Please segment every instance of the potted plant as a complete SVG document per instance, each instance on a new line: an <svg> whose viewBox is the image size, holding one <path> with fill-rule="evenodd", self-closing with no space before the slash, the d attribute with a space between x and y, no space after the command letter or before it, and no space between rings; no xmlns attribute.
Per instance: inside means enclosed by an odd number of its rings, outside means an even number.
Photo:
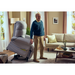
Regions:
<svg viewBox="0 0 75 75"><path fill-rule="evenodd" d="M31 28L27 27L26 32L27 35L30 35L30 29Z"/></svg>
<svg viewBox="0 0 75 75"><path fill-rule="evenodd" d="M63 41L64 44L64 48L62 49L67 50L66 45L66 40Z"/></svg>

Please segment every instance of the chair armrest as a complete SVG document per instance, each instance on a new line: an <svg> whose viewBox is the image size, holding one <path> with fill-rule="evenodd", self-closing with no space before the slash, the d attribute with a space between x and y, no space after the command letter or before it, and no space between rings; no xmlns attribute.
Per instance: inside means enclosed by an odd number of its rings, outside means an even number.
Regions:
<svg viewBox="0 0 75 75"><path fill-rule="evenodd" d="M13 41L19 37L14 37L16 36L12 37L11 41Z"/></svg>
<svg viewBox="0 0 75 75"><path fill-rule="evenodd" d="M25 38L30 39L30 35L25 35ZM33 42L34 40L34 34L33 36Z"/></svg>
<svg viewBox="0 0 75 75"><path fill-rule="evenodd" d="M25 35L25 38L30 39L30 35Z"/></svg>

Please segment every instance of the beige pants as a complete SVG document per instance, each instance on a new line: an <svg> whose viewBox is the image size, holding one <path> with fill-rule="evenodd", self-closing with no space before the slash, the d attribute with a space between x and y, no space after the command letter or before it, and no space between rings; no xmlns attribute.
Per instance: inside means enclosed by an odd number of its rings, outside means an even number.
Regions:
<svg viewBox="0 0 75 75"><path fill-rule="evenodd" d="M34 60L36 60L37 56L38 43L40 43L40 57L43 57L43 53L44 45L43 47L44 36L34 36Z"/></svg>

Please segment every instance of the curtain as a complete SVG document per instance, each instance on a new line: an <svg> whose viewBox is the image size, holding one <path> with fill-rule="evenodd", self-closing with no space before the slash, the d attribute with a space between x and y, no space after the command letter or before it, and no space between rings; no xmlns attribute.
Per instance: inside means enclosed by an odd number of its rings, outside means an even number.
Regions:
<svg viewBox="0 0 75 75"><path fill-rule="evenodd" d="M0 36L0 52L2 52L3 51L2 46L2 41ZM0 34L1 36L1 32Z"/></svg>
<svg viewBox="0 0 75 75"><path fill-rule="evenodd" d="M3 51L2 46L1 34L1 11L0 14L0 52L2 52Z"/></svg>
<svg viewBox="0 0 75 75"><path fill-rule="evenodd" d="M67 33L70 34L72 33L72 19L71 12L69 10L67 13Z"/></svg>
<svg viewBox="0 0 75 75"><path fill-rule="evenodd" d="M63 12L63 33L67 33L67 12Z"/></svg>
<svg viewBox="0 0 75 75"><path fill-rule="evenodd" d="M10 23L9 12L7 12L8 19L8 23L9 31L9 43L11 40L11 36L10 27Z"/></svg>
<svg viewBox="0 0 75 75"><path fill-rule="evenodd" d="M3 19L4 23L2 24L3 32L1 36L0 37L1 38L3 39L0 39L1 42L0 43L2 45L2 49L0 51L6 50L7 45L8 47L9 41L9 31L8 20L8 16L7 12L3 12L4 14L3 13L4 18Z"/></svg>
<svg viewBox="0 0 75 75"><path fill-rule="evenodd" d="M75 11L68 11L67 14L67 33L70 34L75 34Z"/></svg>
<svg viewBox="0 0 75 75"><path fill-rule="evenodd" d="M31 12L29 12L29 26L30 28L31 20Z"/></svg>
<svg viewBox="0 0 75 75"><path fill-rule="evenodd" d="M72 34L75 34L75 11L72 11Z"/></svg>
<svg viewBox="0 0 75 75"><path fill-rule="evenodd" d="M5 36L5 48L4 48L5 50L8 45L9 43L9 31L8 20L8 16L7 12L4 12L4 24Z"/></svg>
<svg viewBox="0 0 75 75"><path fill-rule="evenodd" d="M47 34L48 36L48 12L45 12L45 38L46 36Z"/></svg>
<svg viewBox="0 0 75 75"><path fill-rule="evenodd" d="M31 12L29 11L30 12L26 12L26 19L27 27L31 28L30 27L31 21Z"/></svg>

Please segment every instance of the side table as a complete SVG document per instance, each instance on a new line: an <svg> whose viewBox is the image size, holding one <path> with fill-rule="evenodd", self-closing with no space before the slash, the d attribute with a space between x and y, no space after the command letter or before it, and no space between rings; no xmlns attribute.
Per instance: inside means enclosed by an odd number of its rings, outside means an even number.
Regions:
<svg viewBox="0 0 75 75"><path fill-rule="evenodd" d="M4 53L1 53L0 51L0 63L7 63L8 61L8 55Z"/></svg>

